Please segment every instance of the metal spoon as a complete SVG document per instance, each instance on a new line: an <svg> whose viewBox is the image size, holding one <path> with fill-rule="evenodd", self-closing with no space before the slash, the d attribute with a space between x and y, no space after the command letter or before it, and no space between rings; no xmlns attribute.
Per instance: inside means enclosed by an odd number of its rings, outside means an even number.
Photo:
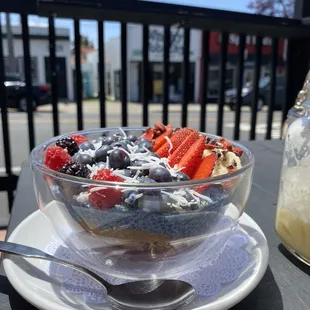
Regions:
<svg viewBox="0 0 310 310"><path fill-rule="evenodd" d="M112 285L96 274L92 271L86 268L58 258L44 252L38 249L14 243L0 241L0 252L4 252L15 255L32 258L36 258L55 262L74 269L91 277L104 288L107 300L112 307L116 309L142 309L165 310L179 309L190 303L195 296L195 289L188 283L178 280L163 280L159 279L155 280L137 281L119 285Z"/></svg>

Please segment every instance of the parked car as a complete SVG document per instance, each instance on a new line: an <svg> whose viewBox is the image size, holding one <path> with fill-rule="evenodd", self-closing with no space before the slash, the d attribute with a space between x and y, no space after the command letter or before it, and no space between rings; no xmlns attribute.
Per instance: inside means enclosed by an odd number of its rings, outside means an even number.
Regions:
<svg viewBox="0 0 310 310"><path fill-rule="evenodd" d="M269 102L270 94L270 77L266 76L260 80L259 85L259 94L257 102L257 110L261 110L265 104L266 106ZM276 83L276 90L274 106L277 109L281 109L285 94L284 93L284 76L278 76ZM243 86L242 91L242 105L247 106L251 106L252 104L254 94L253 87L253 82L248 82ZM225 93L225 104L229 105L232 110L234 110L236 105L237 97L237 89L228 89Z"/></svg>
<svg viewBox="0 0 310 310"><path fill-rule="evenodd" d="M18 77L12 76L6 76L4 84L5 84L8 98L8 107L17 109L24 112L27 111L26 88L26 84L23 80ZM39 106L51 103L51 88L47 85L32 85L32 106L33 112Z"/></svg>

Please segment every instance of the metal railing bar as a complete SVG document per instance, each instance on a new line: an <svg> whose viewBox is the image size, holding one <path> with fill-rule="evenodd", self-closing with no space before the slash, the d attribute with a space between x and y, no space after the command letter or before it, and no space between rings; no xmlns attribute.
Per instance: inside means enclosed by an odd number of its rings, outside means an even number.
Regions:
<svg viewBox="0 0 310 310"><path fill-rule="evenodd" d="M48 20L49 22L49 42L50 64L50 77L51 81L52 99L52 103L53 125L53 130L54 136L58 136L59 134L59 127L58 106L58 77L56 65L56 46L54 17L50 16Z"/></svg>
<svg viewBox="0 0 310 310"><path fill-rule="evenodd" d="M234 140L239 140L240 136L240 124L241 118L242 96L243 80L244 70L244 59L245 41L246 39L244 34L243 34L239 36L239 48L238 52L237 69L237 92L235 108L235 114L234 135Z"/></svg>
<svg viewBox="0 0 310 310"><path fill-rule="evenodd" d="M255 140L256 134L257 115L258 107L258 102L260 98L260 92L259 85L260 81L261 65L261 53L262 41L262 37L258 36L256 37L255 54L254 76L253 87L253 98L251 108L251 124L250 135L249 139L251 140Z"/></svg>

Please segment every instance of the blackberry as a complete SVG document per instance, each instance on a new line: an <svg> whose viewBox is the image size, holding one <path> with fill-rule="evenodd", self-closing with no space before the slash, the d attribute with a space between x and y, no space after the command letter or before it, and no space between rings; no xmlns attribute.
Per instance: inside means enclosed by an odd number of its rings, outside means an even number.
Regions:
<svg viewBox="0 0 310 310"><path fill-rule="evenodd" d="M60 170L61 173L63 173L74 176L86 178L89 178L90 174L90 170L88 169L86 165L81 163L72 161L73 162L66 163Z"/></svg>
<svg viewBox="0 0 310 310"><path fill-rule="evenodd" d="M56 141L56 145L62 148L67 150L70 155L72 156L79 151L79 146L78 146L76 141L70 137L63 137L65 138L61 138Z"/></svg>

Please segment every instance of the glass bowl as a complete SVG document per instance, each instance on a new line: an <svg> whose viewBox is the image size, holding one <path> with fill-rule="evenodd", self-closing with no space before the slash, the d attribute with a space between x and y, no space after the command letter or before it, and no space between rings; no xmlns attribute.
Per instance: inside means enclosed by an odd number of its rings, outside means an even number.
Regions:
<svg viewBox="0 0 310 310"><path fill-rule="evenodd" d="M111 276L135 280L176 276L200 264L210 262L223 248L226 239L235 228L244 209L251 189L254 158L251 152L242 145L235 143L233 145L243 150L241 158L242 168L232 173L200 180L150 184L99 181L69 175L52 170L44 165L46 150L60 138L73 134L82 134L95 143L100 137L109 135L132 134L139 136L144 132L145 128L108 128L76 132L53 138L35 148L31 154L31 163L34 187L39 207L51 222L55 230L65 245L75 252L80 261L96 271ZM120 201L113 208L103 209L93 207L88 201L89 193L93 192L108 193L110 201L112 196ZM134 193L138 198L134 208L124 206L124 193ZM220 139L220 137L201 133L213 139ZM101 198L105 200L107 196L103 194Z"/></svg>

